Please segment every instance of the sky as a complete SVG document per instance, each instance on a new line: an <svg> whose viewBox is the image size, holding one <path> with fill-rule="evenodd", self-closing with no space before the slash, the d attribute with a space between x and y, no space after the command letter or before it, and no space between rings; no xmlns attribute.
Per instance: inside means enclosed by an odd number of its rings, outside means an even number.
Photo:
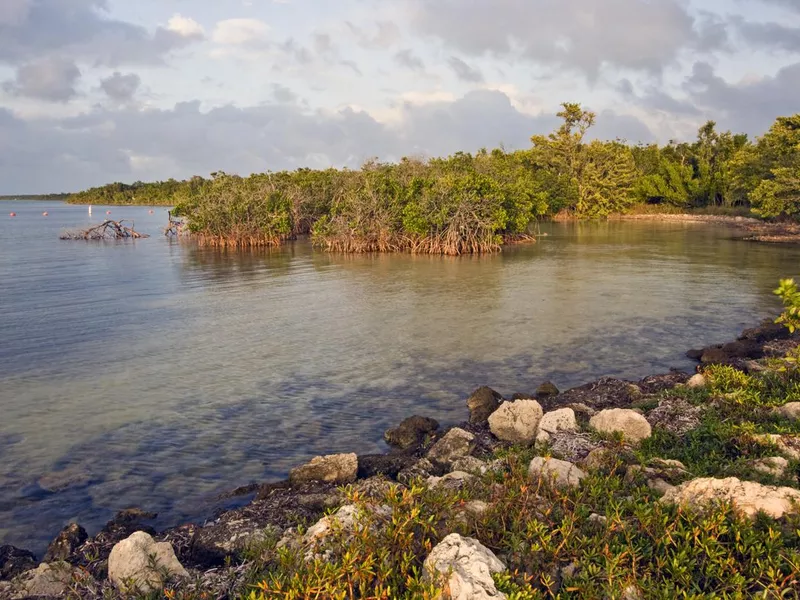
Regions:
<svg viewBox="0 0 800 600"><path fill-rule="evenodd" d="M701 123L713 118L722 129L759 136L778 116L800 112L800 0L0 0L0 194L46 193L77 190L114 181L178 179L220 171L240 174L305 167L357 167L373 157L390 162L409 155L426 157L501 146L509 150L529 147L531 136L555 129L560 102L578 102L598 115L592 135L602 139L622 138L632 143L692 139Z"/></svg>

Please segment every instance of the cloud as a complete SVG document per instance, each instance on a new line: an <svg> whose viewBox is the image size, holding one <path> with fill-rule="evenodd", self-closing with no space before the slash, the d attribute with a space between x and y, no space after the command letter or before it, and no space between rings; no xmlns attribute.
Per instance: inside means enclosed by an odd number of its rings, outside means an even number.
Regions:
<svg viewBox="0 0 800 600"><path fill-rule="evenodd" d="M472 67L458 57L452 56L448 59L448 64L460 80L475 83L480 83L484 81L483 75L479 70Z"/></svg>
<svg viewBox="0 0 800 600"><path fill-rule="evenodd" d="M559 121L553 114L528 115L517 111L503 92L478 90L454 100L431 98L428 103L405 103L399 108L400 120L392 126L379 122L367 112L349 109L339 111L307 110L289 100L243 108L228 106L202 111L200 101L179 103L170 109L146 109L130 106L112 110L98 106L78 117L23 120L0 108L0 177L6 193L39 192L50 190L75 190L112 181L150 180L205 175L218 169L245 174L270 169L339 166L357 167L372 156L394 161L405 155L437 156L504 144L508 149L529 147L529 135L551 131ZM622 117L614 126L615 134L636 133L647 129L634 119ZM601 120L617 118L613 113L603 114Z"/></svg>
<svg viewBox="0 0 800 600"><path fill-rule="evenodd" d="M113 67L123 64L163 64L166 55L201 39L196 27L191 31L190 19L175 16L167 27L157 27L152 31L140 26L109 17L106 11L107 0L2 0L0 16L0 62L16 65L56 55L75 61Z"/></svg>
<svg viewBox="0 0 800 600"><path fill-rule="evenodd" d="M127 102L131 100L139 88L141 83L140 77L134 73L124 75L119 72L115 72L110 76L101 80L101 88L109 98L118 102Z"/></svg>
<svg viewBox="0 0 800 600"><path fill-rule="evenodd" d="M732 19L738 34L751 45L778 51L784 51L792 53L800 53L800 28L773 22L749 22L739 17Z"/></svg>
<svg viewBox="0 0 800 600"><path fill-rule="evenodd" d="M184 17L178 13L172 16L168 22L167 30L174 32L185 38L203 38L205 35L205 30L198 22L190 18Z"/></svg>
<svg viewBox="0 0 800 600"><path fill-rule="evenodd" d="M16 95L54 102L66 102L77 94L75 87L81 75L81 71L74 62L67 58L52 57L23 65L18 68L14 80L4 83L3 88L8 92Z"/></svg>
<svg viewBox="0 0 800 600"><path fill-rule="evenodd" d="M218 22L212 34L212 41L217 44L229 46L239 46L250 47L262 45L266 42L266 37L270 30L269 26L261 20L249 18L238 18L234 19L229 19Z"/></svg>
<svg viewBox="0 0 800 600"><path fill-rule="evenodd" d="M659 73L666 65L674 62L683 48L704 46L704 42L696 27L695 19L687 12L686 4L678 0L608 0L601 2L593 0L419 0L414 0L412 22L418 32L438 39L446 46L471 56L489 55L520 58L549 65L575 68L594 77L604 65ZM716 43L720 43L718 32Z"/></svg>
<svg viewBox="0 0 800 600"><path fill-rule="evenodd" d="M413 71L424 71L425 66L423 61L410 49L403 49L394 54L394 59L397 64Z"/></svg>

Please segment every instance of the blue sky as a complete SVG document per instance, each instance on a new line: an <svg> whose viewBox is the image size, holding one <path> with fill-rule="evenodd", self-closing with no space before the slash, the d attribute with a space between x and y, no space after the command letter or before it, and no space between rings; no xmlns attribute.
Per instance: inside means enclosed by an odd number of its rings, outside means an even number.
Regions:
<svg viewBox="0 0 800 600"><path fill-rule="evenodd" d="M779 115L800 112L800 0L281 0L0 0L0 193L67 191L107 182L180 178L222 170L241 173L299 167L355 166L372 157L393 161L406 154L429 156L488 147L524 148L532 135L552 130L560 102L579 101L599 114L595 136L640 142L692 139L699 124L712 117L724 128L759 135Z"/></svg>

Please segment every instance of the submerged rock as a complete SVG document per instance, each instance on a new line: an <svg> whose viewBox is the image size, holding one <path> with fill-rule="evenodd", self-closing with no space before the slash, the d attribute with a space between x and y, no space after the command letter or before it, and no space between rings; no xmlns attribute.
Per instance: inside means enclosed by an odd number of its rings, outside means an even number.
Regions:
<svg viewBox="0 0 800 600"><path fill-rule="evenodd" d="M800 491L789 487L766 486L758 483L740 480L734 477L724 479L710 478L697 478L670 490L662 497L661 501L695 507L702 507L714 502L724 501L729 502L748 517L753 517L760 511L774 518L779 518L788 513L797 511L800 500Z"/></svg>
<svg viewBox="0 0 800 600"><path fill-rule="evenodd" d="M490 431L500 440L514 444L533 444L536 438L540 421L543 415L542 406L535 400L518 400L513 402L505 402L489 418Z"/></svg>
<svg viewBox="0 0 800 600"><path fill-rule="evenodd" d="M307 463L291 470L288 478L292 484L298 484L315 481L342 484L350 483L356 480L358 468L358 456L353 453L318 456Z"/></svg>
<svg viewBox="0 0 800 600"><path fill-rule="evenodd" d="M0 581L6 580L10 580L26 571L36 568L38 562L34 554L26 550L9 545L0 546Z"/></svg>
<svg viewBox="0 0 800 600"><path fill-rule="evenodd" d="M165 542L157 542L146 532L136 532L113 547L108 560L108 577L122 591L137 591L147 593L162 589L168 580L189 577L188 573L178 560L171 545Z"/></svg>
<svg viewBox="0 0 800 600"><path fill-rule="evenodd" d="M535 395L537 399L552 398L559 395L560 391L552 382L548 381L539 386L536 391Z"/></svg>
<svg viewBox="0 0 800 600"><path fill-rule="evenodd" d="M89 538L84 528L77 524L73 523L64 528L54 540L50 544L44 557L43 562L47 563L66 560Z"/></svg>
<svg viewBox="0 0 800 600"><path fill-rule="evenodd" d="M651 436L652 431L651 426L642 414L629 409L607 409L602 411L590 419L590 426L599 432L604 433L622 433L625 440L632 442L638 442Z"/></svg>
<svg viewBox="0 0 800 600"><path fill-rule="evenodd" d="M448 589L451 600L497 600L506 598L506 595L498 591L491 574L504 572L507 568L491 551L476 540L453 533L447 536L434 548L424 562L424 570L426 578Z"/></svg>
<svg viewBox="0 0 800 600"><path fill-rule="evenodd" d="M474 391L467 400L466 403L470 413L470 423L477 424L485 424L490 415L499 407L503 399L500 394L488 387L484 386Z"/></svg>
<svg viewBox="0 0 800 600"><path fill-rule="evenodd" d="M428 450L427 457L430 461L436 465L449 466L454 460L470 455L474 447L475 436L471 433L459 428L454 428L449 431Z"/></svg>
<svg viewBox="0 0 800 600"><path fill-rule="evenodd" d="M425 437L435 432L439 428L439 424L436 420L426 417L415 415L404 420L396 427L387 430L384 434L385 441L391 446L402 449L408 449L420 446L424 442Z"/></svg>
<svg viewBox="0 0 800 600"><path fill-rule="evenodd" d="M536 457L531 462L529 466L529 477L534 480L542 479L551 483L558 487L577 487L586 474L575 465L569 462L553 458Z"/></svg>

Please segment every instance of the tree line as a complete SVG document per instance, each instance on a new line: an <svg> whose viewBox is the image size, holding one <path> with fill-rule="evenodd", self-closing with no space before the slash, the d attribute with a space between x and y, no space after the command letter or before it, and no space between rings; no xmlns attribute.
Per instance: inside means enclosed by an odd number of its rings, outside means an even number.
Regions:
<svg viewBox="0 0 800 600"><path fill-rule="evenodd" d="M70 203L169 205L188 220L190 231L204 243L229 246L271 245L307 233L317 245L335 251L403 251L452 254L494 251L503 243L526 237L536 219L556 217L596 218L643 209L681 211L701 208L750 210L763 218L800 218L800 114L778 118L766 133L752 142L747 135L719 131L712 120L701 127L694 142L631 145L621 141L588 140L597 115L576 104L564 103L558 114L563 123L549 135L533 135L530 149L507 152L501 149L430 159L403 158L399 163L368 162L360 169L299 170L257 174L245 177L221 173L179 181L107 185L71 195Z"/></svg>

